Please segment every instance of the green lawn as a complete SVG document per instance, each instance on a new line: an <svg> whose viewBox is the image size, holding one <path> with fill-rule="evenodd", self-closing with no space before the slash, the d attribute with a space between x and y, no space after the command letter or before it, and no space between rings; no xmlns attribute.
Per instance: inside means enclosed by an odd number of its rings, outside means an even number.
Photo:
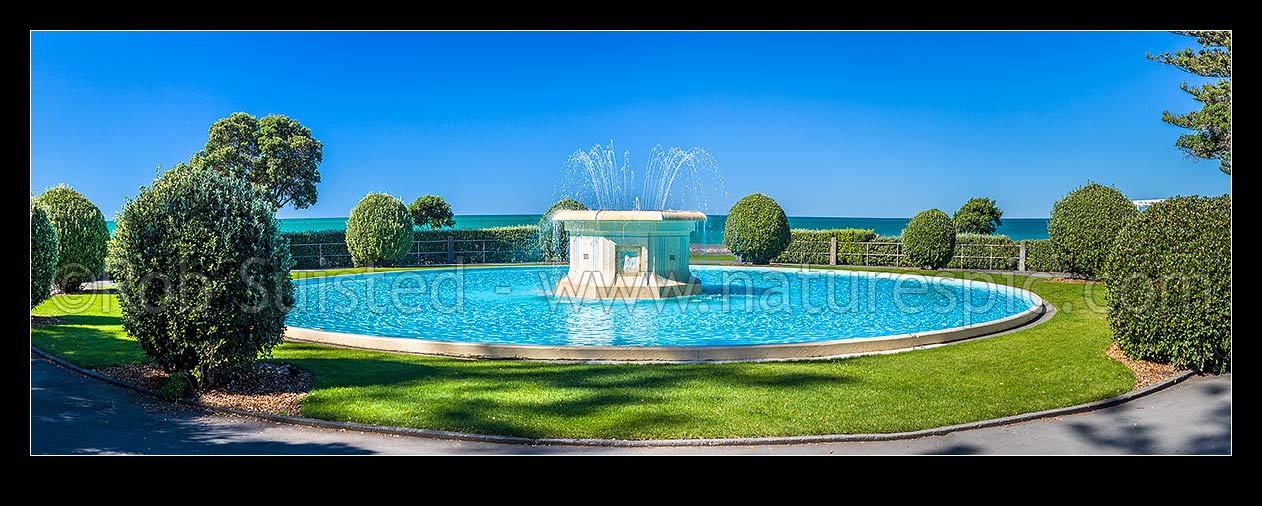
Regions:
<svg viewBox="0 0 1262 506"><path fill-rule="evenodd" d="M683 438L889 432L921 429L1071 405L1119 394L1130 389L1135 379L1127 367L1104 356L1111 339L1104 314L1087 310L1084 286L1013 277L1005 282L1027 286L1062 310L1048 323L1003 336L902 353L813 362L675 365L647 364L582 365L513 361L473 361L342 349L290 342L275 348L272 360L292 363L314 373L317 385L303 403L303 415L317 418L460 431L542 437ZM67 301L90 305L87 312L65 316L66 324L33 328L32 344L80 365L91 367L144 360L139 348L122 333L114 295L57 296L35 310L38 315L66 315ZM1102 300L1101 288L1092 300Z"/></svg>

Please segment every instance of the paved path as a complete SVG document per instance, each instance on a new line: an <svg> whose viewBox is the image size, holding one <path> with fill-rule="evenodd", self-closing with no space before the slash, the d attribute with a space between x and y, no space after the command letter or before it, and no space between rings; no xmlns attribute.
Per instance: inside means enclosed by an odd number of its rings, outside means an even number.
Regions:
<svg viewBox="0 0 1262 506"><path fill-rule="evenodd" d="M1122 405L1085 414L904 441L751 447L609 448L506 445L435 440L301 427L212 414L151 399L71 372L33 355L31 362L31 453L40 454L438 454L662 453L673 454L1064 454L1227 454L1231 447L1231 376L1195 377L1177 386Z"/></svg>

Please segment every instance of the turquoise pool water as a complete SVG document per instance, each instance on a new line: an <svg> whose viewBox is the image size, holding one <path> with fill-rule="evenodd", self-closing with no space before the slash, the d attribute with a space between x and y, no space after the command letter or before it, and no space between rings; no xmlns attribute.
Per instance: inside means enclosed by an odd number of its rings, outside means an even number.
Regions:
<svg viewBox="0 0 1262 506"><path fill-rule="evenodd" d="M992 284L900 274L816 270L732 268L694 265L693 272L703 283L704 293L692 297L631 302L560 299L550 296L556 281L567 272L565 267L454 268L321 278L297 282L297 301L286 322L290 326L368 335L477 343L596 346L700 346L793 343L872 337L931 331L997 320L1023 312L1034 304L1034 298L1024 290Z"/></svg>

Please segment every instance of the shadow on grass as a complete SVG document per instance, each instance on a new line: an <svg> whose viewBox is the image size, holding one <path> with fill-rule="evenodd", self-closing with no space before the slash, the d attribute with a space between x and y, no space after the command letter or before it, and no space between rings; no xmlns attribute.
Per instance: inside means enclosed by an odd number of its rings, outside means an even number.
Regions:
<svg viewBox="0 0 1262 506"><path fill-rule="evenodd" d="M76 315L59 316L64 322L57 324L33 327L31 331L31 344L47 352L51 353L79 366L89 368L129 363L137 363L149 361L140 348L139 342L126 338L121 329L117 331L105 330L121 324L119 317Z"/></svg>
<svg viewBox="0 0 1262 506"><path fill-rule="evenodd" d="M55 326L115 326L122 325L121 317L115 316L87 315L77 315L71 314L58 316L61 322L52 326L47 326L44 328L51 328Z"/></svg>
<svg viewBox="0 0 1262 506"><path fill-rule="evenodd" d="M613 436L642 432L645 427L657 428L650 432L685 433L691 425L705 425L704 414L692 411L687 402L680 403L680 392L695 394L694 388L705 388L718 397L735 391L839 385L856 382L853 377L800 371L781 371L768 375L752 373L750 368L715 365L611 365L555 364L489 361L473 364L435 359L418 362L372 358L287 357L276 361L289 363L312 372L317 380L314 391L303 403L304 415L336 419L352 417L351 412L402 412L391 423L409 423L418 427L534 437L547 436L555 424L575 424L596 427ZM337 393L324 397L320 389L336 389Z"/></svg>

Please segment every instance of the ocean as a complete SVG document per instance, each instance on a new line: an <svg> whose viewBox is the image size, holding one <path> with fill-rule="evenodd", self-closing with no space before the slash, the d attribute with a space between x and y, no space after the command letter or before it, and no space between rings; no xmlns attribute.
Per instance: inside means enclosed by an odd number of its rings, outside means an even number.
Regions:
<svg viewBox="0 0 1262 506"><path fill-rule="evenodd" d="M790 216L788 220L792 228L821 229L850 228L873 229L880 235L898 235L908 222L909 218L818 217L800 217ZM456 228L481 228L537 224L541 215L516 215L455 215ZM1015 240L1032 239L1047 239L1047 218L1005 218L996 233L1006 235ZM290 232L345 229L346 217L336 218L288 218L280 220L282 231ZM693 243L721 243L726 215L711 215L702 230L694 233ZM112 235L114 228L114 221L106 221Z"/></svg>

